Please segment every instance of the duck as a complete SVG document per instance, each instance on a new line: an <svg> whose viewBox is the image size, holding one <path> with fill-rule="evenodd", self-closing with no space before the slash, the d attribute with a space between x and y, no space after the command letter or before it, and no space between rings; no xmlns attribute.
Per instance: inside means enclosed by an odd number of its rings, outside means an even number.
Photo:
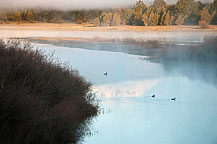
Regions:
<svg viewBox="0 0 217 144"><path fill-rule="evenodd" d="M105 72L104 75L107 76L107 74L109 73Z"/></svg>
<svg viewBox="0 0 217 144"><path fill-rule="evenodd" d="M171 98L171 100L176 101L176 97L172 97L174 98Z"/></svg>
<svg viewBox="0 0 217 144"><path fill-rule="evenodd" d="M155 98L155 94L150 97Z"/></svg>

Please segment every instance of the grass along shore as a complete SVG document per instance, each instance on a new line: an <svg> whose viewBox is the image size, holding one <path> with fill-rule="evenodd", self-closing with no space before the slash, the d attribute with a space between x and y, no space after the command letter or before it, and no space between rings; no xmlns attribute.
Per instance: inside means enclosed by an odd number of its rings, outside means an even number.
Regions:
<svg viewBox="0 0 217 144"><path fill-rule="evenodd" d="M201 29L200 26L183 25L183 26L137 26L121 25L123 26L102 26L96 27L91 24L85 24L87 23L82 24L68 23L9 23L7 24L0 24L0 31L3 30L9 30L7 29L14 30L55 30L82 31L128 31L143 32L147 31L172 32L190 32L217 31L217 25L209 25L209 28L205 29Z"/></svg>

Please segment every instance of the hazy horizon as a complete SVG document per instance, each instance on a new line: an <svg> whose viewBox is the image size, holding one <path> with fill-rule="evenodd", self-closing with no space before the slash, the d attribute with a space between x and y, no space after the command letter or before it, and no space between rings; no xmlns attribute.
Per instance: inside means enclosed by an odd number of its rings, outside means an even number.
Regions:
<svg viewBox="0 0 217 144"><path fill-rule="evenodd" d="M112 0L90 0L86 1L76 0L34 0L19 0L19 2L16 0L1 0L0 3L0 9L10 9L19 8L17 9L25 8L23 9L29 8L33 8L52 9L68 10L75 9L96 9L107 8L122 7L126 7L131 6L135 4L137 0L118 0L120 1ZM169 4L173 4L177 2L179 0L164 0ZM143 0L145 3L146 4L148 5L152 4L154 0ZM213 0L199 0L202 2L213 2Z"/></svg>

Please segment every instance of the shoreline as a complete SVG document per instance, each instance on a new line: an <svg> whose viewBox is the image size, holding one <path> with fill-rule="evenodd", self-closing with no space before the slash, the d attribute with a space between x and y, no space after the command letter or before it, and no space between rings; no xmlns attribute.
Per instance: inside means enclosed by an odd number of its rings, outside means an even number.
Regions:
<svg viewBox="0 0 217 144"><path fill-rule="evenodd" d="M217 32L217 25L209 25L209 29L200 29L200 27L198 26L185 25L181 26L146 26L132 26L128 25L114 26L102 26L96 27L91 24L85 24L65 23L10 23L8 24L0 24L0 31L3 30L54 30L59 31L57 30L72 31L118 31L125 32L123 31L130 32L148 32L152 31L159 32Z"/></svg>

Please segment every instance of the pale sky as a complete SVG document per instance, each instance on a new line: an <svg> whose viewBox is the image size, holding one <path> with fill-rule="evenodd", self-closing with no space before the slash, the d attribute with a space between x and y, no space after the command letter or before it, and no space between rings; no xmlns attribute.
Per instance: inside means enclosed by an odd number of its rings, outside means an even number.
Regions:
<svg viewBox="0 0 217 144"><path fill-rule="evenodd" d="M88 9L105 8L120 7L124 7L135 4L135 2L138 0L0 0L0 9L11 8L36 8L55 9L67 10L72 9ZM168 3L175 3L178 1L176 0L164 0ZM152 0L145 0L143 1L147 4L150 4L154 1ZM213 2L213 0L200 0L203 2Z"/></svg>

